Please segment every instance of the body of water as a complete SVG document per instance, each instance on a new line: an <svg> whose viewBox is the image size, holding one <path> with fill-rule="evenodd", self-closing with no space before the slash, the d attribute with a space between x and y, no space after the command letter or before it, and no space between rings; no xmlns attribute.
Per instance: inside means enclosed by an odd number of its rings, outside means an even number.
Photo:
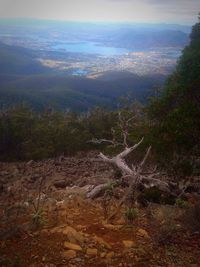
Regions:
<svg viewBox="0 0 200 267"><path fill-rule="evenodd" d="M125 54L129 52L129 50L124 48L108 47L100 45L96 43L90 42L75 42L73 43L67 43L57 44L52 47L52 48L56 50L60 50L68 52L80 53L97 54L108 56L115 55L121 55Z"/></svg>
<svg viewBox="0 0 200 267"><path fill-rule="evenodd" d="M87 75L88 73L88 71L83 69L76 69L72 71L72 75L83 76Z"/></svg>

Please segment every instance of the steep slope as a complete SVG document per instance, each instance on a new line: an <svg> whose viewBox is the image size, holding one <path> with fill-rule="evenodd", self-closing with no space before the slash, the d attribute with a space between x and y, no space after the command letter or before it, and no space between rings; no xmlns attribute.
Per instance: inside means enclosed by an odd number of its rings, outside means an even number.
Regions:
<svg viewBox="0 0 200 267"><path fill-rule="evenodd" d="M11 46L0 43L0 73L4 75L8 74L13 75L29 75L34 74L45 73L50 72L50 69L43 66L38 62L34 59L34 54L31 50L20 47L15 46Z"/></svg>
<svg viewBox="0 0 200 267"><path fill-rule="evenodd" d="M27 103L33 107L40 110L46 106L49 105L58 109L70 109L76 111L85 111L96 106L103 106L109 108L113 108L117 107L118 101L120 96L129 96L130 98L139 100L143 102L151 93L151 88L162 85L162 79L159 80L153 77L141 77L134 75L130 76L129 78L123 77L116 80L98 80L76 77L67 77L55 75L34 75L30 76L18 76L18 78L15 76L9 81L2 83L0 90L0 106L18 104L22 102Z"/></svg>

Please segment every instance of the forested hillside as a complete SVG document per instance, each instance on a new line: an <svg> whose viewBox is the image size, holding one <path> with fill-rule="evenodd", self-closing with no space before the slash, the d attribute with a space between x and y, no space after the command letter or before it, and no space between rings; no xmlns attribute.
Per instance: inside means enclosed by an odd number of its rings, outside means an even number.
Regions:
<svg viewBox="0 0 200 267"><path fill-rule="evenodd" d="M158 150L165 159L168 157L172 157L175 153L190 165L193 164L194 156L197 160L199 158L200 138L200 80L200 17L199 22L193 26L192 32L190 36L191 42L184 50L176 69L172 75L168 78L163 91L159 97L153 99L149 109L149 113L154 122L153 137Z"/></svg>

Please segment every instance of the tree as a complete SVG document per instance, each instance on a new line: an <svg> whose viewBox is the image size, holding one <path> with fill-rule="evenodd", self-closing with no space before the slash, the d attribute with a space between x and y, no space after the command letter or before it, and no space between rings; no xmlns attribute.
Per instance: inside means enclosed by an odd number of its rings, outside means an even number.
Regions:
<svg viewBox="0 0 200 267"><path fill-rule="evenodd" d="M165 192L171 193L170 187L173 183L166 181L161 180L157 177L161 173L155 173L155 169L151 172L144 172L144 166L149 155L151 150L151 146L149 146L142 158L138 164L132 164L130 167L126 160L127 156L132 152L136 150L143 142L144 138L140 138L139 142L129 147L128 141L129 135L129 130L131 125L136 116L131 117L127 119L122 116L119 111L119 125L121 132L122 140L117 140L113 134L113 139L110 140L106 139L94 139L90 141L98 144L105 143L110 144L113 146L118 146L121 148L121 152L116 155L112 157L108 157L102 153L99 154L100 159L105 162L115 166L121 171L122 175L122 181L125 179L129 185L123 197L120 201L116 210L110 215L108 219L112 220L118 212L120 208L124 203L128 201L129 205L133 205L137 202L139 187L141 185L146 188L156 187ZM94 188L87 196L91 198L98 196L98 194L107 188L107 184L101 184Z"/></svg>
<svg viewBox="0 0 200 267"><path fill-rule="evenodd" d="M153 125L151 134L154 146L157 147L157 151L168 157L173 157L174 153L194 155L200 146L200 137L199 133L200 129L200 17L199 22L194 25L191 32L190 37L191 40L189 45L184 49L182 55L179 60L175 71L169 78L166 83L162 93L159 97L153 99L148 109L151 120L152 118Z"/></svg>

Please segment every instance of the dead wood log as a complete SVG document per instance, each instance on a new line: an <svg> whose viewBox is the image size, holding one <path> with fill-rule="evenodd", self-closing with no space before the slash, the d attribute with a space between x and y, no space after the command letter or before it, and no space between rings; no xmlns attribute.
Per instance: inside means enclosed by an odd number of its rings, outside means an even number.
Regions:
<svg viewBox="0 0 200 267"><path fill-rule="evenodd" d="M137 197L136 194L139 184L141 184L145 187L151 187L155 186L163 191L170 192L170 187L168 181L163 181L155 177L155 173L153 171L149 176L148 174L144 175L143 172L143 168L149 156L151 149L151 145L147 150L141 162L137 166L132 165L131 167L126 163L125 158L132 152L138 148L143 141L144 137L141 138L139 142L129 148L127 141L127 138L129 134L128 131L129 124L134 117L126 121L123 120L119 112L119 123L122 133L123 139L122 143L117 142L113 136L113 140L100 139L100 140L95 139L90 141L96 143L101 143L106 142L114 146L119 145L123 145L124 149L121 153L111 158L107 156L102 153L99 154L99 158L103 161L116 166L122 173L122 178L126 178L129 177L130 179L129 185L123 197L118 204L117 208L114 212L109 218L109 220L112 220L118 212L120 208L129 197L130 195L134 195L135 201ZM106 185L101 185L95 188L91 195L94 197L95 195L105 188Z"/></svg>
<svg viewBox="0 0 200 267"><path fill-rule="evenodd" d="M103 192L107 185L108 184L101 184L95 187L89 192L87 194L87 198L89 198L93 199L97 197Z"/></svg>

